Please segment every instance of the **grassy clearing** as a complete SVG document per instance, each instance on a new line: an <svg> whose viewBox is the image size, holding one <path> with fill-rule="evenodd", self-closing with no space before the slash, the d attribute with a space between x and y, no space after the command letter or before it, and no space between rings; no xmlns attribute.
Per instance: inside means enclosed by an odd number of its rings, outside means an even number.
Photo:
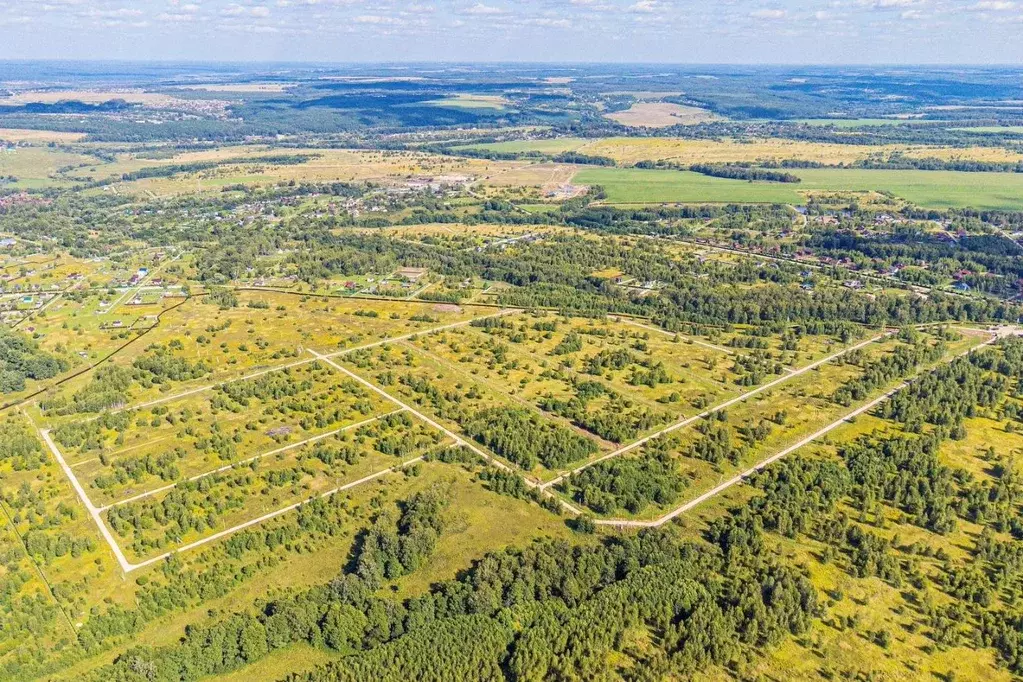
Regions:
<svg viewBox="0 0 1023 682"><path fill-rule="evenodd" d="M239 307L224 309L195 297L161 317L159 325L143 339L120 352L112 363L123 367L167 351L182 361L204 363L211 371L197 380L166 383L147 387L133 386L128 391L129 405L164 398L195 387L235 378L270 367L278 367L310 357L301 353L307 347L326 353L470 319L479 312L440 304L318 298L265 291L240 292ZM45 349L63 347L67 358L76 366L93 361L137 335L126 330L136 318L157 313L153 306L121 306L121 310L130 309L131 316L122 312L103 314L98 298L92 297L81 304L58 302L37 325ZM94 379L91 372L62 385L58 394L69 396L87 386ZM164 306L180 303L182 299L164 298ZM123 328L109 329L109 325L120 319ZM69 339L64 325L73 332Z"/></svg>
<svg viewBox="0 0 1023 682"><path fill-rule="evenodd" d="M1023 126L977 126L975 127L953 128L951 130L958 130L966 132L983 133L994 133L1023 134Z"/></svg>
<svg viewBox="0 0 1023 682"><path fill-rule="evenodd" d="M501 112L507 110L511 102L502 96L472 95L461 94L437 100L428 101L423 103L427 105L447 108Z"/></svg>
<svg viewBox="0 0 1023 682"><path fill-rule="evenodd" d="M397 416L390 422L382 420L318 442L233 468L204 478L200 483L187 485L108 511L107 517L127 555L134 559L143 559L250 521L263 515L327 494L341 486L404 463L451 442L440 432L407 416ZM184 506L207 516L202 523L183 527L179 520L167 518L169 511ZM142 523L134 523L135 518L145 519Z"/></svg>
<svg viewBox="0 0 1023 682"><path fill-rule="evenodd" d="M22 129L0 128L0 140L12 142L75 142L82 139L87 135L84 133L60 132L42 130Z"/></svg>
<svg viewBox="0 0 1023 682"><path fill-rule="evenodd" d="M806 192L820 191L865 192L888 192L924 208L945 208L972 207L984 209L1017 210L1023 207L1023 175L1008 173L973 173L942 171L823 169L802 169L791 171L803 180L800 184L755 183L711 177L689 172L608 168L580 170L572 179L577 184L600 185L607 191L609 203L622 204L679 203L775 203L804 204Z"/></svg>
<svg viewBox="0 0 1023 682"><path fill-rule="evenodd" d="M465 146L509 153L535 151L552 154L569 151L614 158L619 164L630 165L642 160L665 160L685 165L697 163L728 163L794 159L825 164L854 163L872 155L898 152L915 157L957 158L984 161L1017 161L1023 159L1023 154L1009 150L995 147L948 148L917 145L891 145L879 146L821 143L779 139L733 140L694 140L664 137L609 137L600 139L566 138L516 141Z"/></svg>
<svg viewBox="0 0 1023 682"><path fill-rule="evenodd" d="M717 116L702 108L662 102L641 102L633 105L630 109L606 115L606 117L623 125L634 127L662 128L677 125L689 125L718 120Z"/></svg>
<svg viewBox="0 0 1023 682"><path fill-rule="evenodd" d="M873 191L890 192L914 204L928 208L949 208L970 207L982 209L1017 210L1023 207L1023 175L1011 173L973 173L941 171L887 170L810 169L794 171L803 181L799 186L800 190L849 191Z"/></svg>
<svg viewBox="0 0 1023 682"><path fill-rule="evenodd" d="M1006 681L1015 678L997 661L993 650L961 646L935 647L926 627L920 628L921 597L877 578L855 578L840 561L823 559L828 546L803 535L794 540L773 534L768 550L805 566L815 586L825 595L829 616L800 638L787 641L750 666L748 675L787 680L851 679L881 679L906 682L923 679L950 679L950 670L956 679ZM1004 424L982 416L966 420L967 436L963 441L945 440L940 451L943 464L967 470L980 480L991 480L991 464L984 453L992 446L1003 460L1011 459L1023 449L1023 437L1005 431ZM943 536L911 524L905 515L887 507L883 523L869 524L870 531L895 541L896 546L907 547L915 543L945 552L959 562L968 559L982 527L960 518L956 529ZM844 424L821 441L807 446L799 455L832 459L837 457L836 446L870 433L899 433L898 425L871 415L862 415L853 422ZM708 521L721 515L727 508L744 504L757 492L748 486L735 486L680 521L696 537ZM941 562L913 557L931 578L943 574ZM882 629L892 634L888 647L880 646L868 635ZM941 589L927 590L927 598L944 605L950 599ZM722 672L711 672L697 679L720 682L731 678ZM852 518L859 518L859 510L848 504L839 507ZM855 628L835 625L843 621L855 620ZM912 556L899 551L900 558Z"/></svg>
<svg viewBox="0 0 1023 682"><path fill-rule="evenodd" d="M775 203L802 204L805 200L789 185L770 183L751 183L742 181L711 177L692 172L627 169L586 169L577 173L572 181L577 184L602 186L607 194L609 203L623 204L678 203Z"/></svg>
<svg viewBox="0 0 1023 682"><path fill-rule="evenodd" d="M59 168L93 163L94 159L83 155L42 147L17 147L15 148L0 148L0 177L13 176L18 179L12 186L17 189L41 189L69 184L66 180L59 178L56 174ZM4 139L2 134L0 139Z"/></svg>

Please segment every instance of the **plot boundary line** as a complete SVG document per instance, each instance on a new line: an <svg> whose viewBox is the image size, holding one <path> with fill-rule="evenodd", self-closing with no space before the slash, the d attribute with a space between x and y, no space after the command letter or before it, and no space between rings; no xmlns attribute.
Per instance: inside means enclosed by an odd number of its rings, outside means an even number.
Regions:
<svg viewBox="0 0 1023 682"><path fill-rule="evenodd" d="M604 461L626 454L659 437L681 429L699 420L725 409L813 370L851 352L891 336L893 332L889 331L843 349L838 352L820 359L799 369L783 375L765 384L727 400L700 413L677 422L649 435L639 439L599 458L583 464L545 483L541 487L545 490L584 470Z"/></svg>
<svg viewBox="0 0 1023 682"><path fill-rule="evenodd" d="M114 502L98 508L101 512L154 496L173 489L182 483L194 482L242 466L315 443L344 432L365 426L403 411L400 409L372 417L359 422L311 437L298 442L292 443L267 452L261 453L173 483Z"/></svg>
<svg viewBox="0 0 1023 682"><path fill-rule="evenodd" d="M881 404L912 384L922 374L903 382L868 403L857 408L796 443L768 457L710 490L657 518L652 520L613 519L595 519L594 524L622 528L652 528L659 527L743 481L773 463L800 449L842 425ZM989 340L963 351L943 362L938 366L944 366L991 344L998 339L998 335L993 335Z"/></svg>

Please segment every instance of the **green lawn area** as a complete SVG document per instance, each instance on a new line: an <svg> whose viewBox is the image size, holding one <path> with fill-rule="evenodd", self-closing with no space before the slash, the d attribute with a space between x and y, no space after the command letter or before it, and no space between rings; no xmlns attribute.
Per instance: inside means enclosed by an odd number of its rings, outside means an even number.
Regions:
<svg viewBox="0 0 1023 682"><path fill-rule="evenodd" d="M595 168L578 171L573 180L576 184L604 186L610 203L626 204L685 203L776 203L805 204L805 191L887 191L924 208L974 207L982 209L1023 210L1023 174L1005 173L974 173L943 171L833 169L801 169L789 171L803 179L801 184L758 183L710 177L690 172L609 168Z"/></svg>
<svg viewBox="0 0 1023 682"><path fill-rule="evenodd" d="M945 171L831 169L793 170L803 181L798 187L802 190L861 191L888 191L917 205L927 208L973 207L982 209L1023 210L1023 174L1009 173L976 173Z"/></svg>
<svg viewBox="0 0 1023 682"><path fill-rule="evenodd" d="M800 185L776 183L756 183L712 177L687 171L624 169L612 168L583 169L572 179L575 184L604 186L610 203L791 203L800 204L805 201L794 189Z"/></svg>

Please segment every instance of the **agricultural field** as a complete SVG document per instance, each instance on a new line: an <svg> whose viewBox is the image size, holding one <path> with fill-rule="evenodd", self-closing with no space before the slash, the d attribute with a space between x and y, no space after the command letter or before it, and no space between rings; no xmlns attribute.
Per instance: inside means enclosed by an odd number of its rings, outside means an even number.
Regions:
<svg viewBox="0 0 1023 682"><path fill-rule="evenodd" d="M3 185L22 190L40 190L45 188L71 185L60 174L61 169L69 167L82 167L95 160L86 155L39 146L22 146L12 147L0 146L0 176L8 179ZM12 183L9 178L14 178Z"/></svg>
<svg viewBox="0 0 1023 682"><path fill-rule="evenodd" d="M1019 210L1023 205L1019 199L1023 190L1023 176L1011 173L961 173L946 171L828 170L801 170L796 173L802 180L799 186L802 191L864 191L889 192L914 204L930 208L957 208L969 206L995 210Z"/></svg>
<svg viewBox="0 0 1023 682"><path fill-rule="evenodd" d="M659 128L677 125L688 125L702 123L717 120L716 116L706 110L694 107L662 102L638 102L626 110L607 115L608 118L626 126L633 127Z"/></svg>
<svg viewBox="0 0 1023 682"><path fill-rule="evenodd" d="M1023 177L1009 173L965 173L948 171L801 169L792 172L802 180L797 184L750 182L711 177L686 171L638 170L634 169L587 169L578 172L572 179L575 184L598 185L606 189L609 203L634 204L714 202L804 204L808 194L819 192L888 192L916 205L929 208L946 208L972 206L988 209L1015 210L1023 206L1019 198L1023 189Z"/></svg>
<svg viewBox="0 0 1023 682"><path fill-rule="evenodd" d="M801 204L805 201L794 185L774 183L753 183L712 177L689 171L672 171L625 169L587 169L577 172L571 181L575 183L605 188L609 203L622 204L689 203L698 202L731 203L776 203Z"/></svg>
<svg viewBox="0 0 1023 682"><path fill-rule="evenodd" d="M634 138L612 137L590 139L566 137L562 138L513 141L474 145L470 148L508 153L539 152L552 155L564 152L574 152L611 158L621 165L630 165L642 161L667 161L686 165L698 163L753 163L767 161L795 160L828 164L851 164L877 154L888 155L897 151L910 157L970 159L980 161L1019 161L1023 156L1019 152L998 147L945 148L921 145L893 145L873 146L759 138L746 140L724 139L720 141L663 137L640 137Z"/></svg>

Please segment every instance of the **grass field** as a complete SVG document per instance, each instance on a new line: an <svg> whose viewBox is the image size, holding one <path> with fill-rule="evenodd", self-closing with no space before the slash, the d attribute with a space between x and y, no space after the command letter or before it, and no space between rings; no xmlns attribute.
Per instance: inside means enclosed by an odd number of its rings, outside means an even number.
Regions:
<svg viewBox="0 0 1023 682"><path fill-rule="evenodd" d="M627 169L602 169L586 169L577 173L573 180L576 184L599 185L605 188L610 203L702 203L777 203L800 204L805 200L793 189L794 185L767 183L755 183L711 177L692 172Z"/></svg>
<svg viewBox="0 0 1023 682"><path fill-rule="evenodd" d="M85 133L76 133L26 129L16 129L0 128L0 140L15 142L74 142L80 140L85 137Z"/></svg>
<svg viewBox="0 0 1023 682"><path fill-rule="evenodd" d="M757 183L709 177L689 172L603 168L581 170L572 180L577 184L604 186L610 203L778 203L803 204L806 191L890 192L914 204L928 208L974 207L984 209L1018 210L1023 207L1023 176L1009 173L971 173L944 171L823 169L794 170L803 182L797 185Z"/></svg>
<svg viewBox="0 0 1023 682"><path fill-rule="evenodd" d="M570 138L513 141L467 146L473 148L509 153L534 151L551 154L570 151L613 158L621 165L630 165L643 160L664 160L682 164L751 162L794 159L825 164L853 163L873 155L900 152L908 156L941 159L958 158L982 161L1023 161L1023 155L1007 149L992 147L947 148L921 145L890 145L880 146L824 143L779 139L735 140L695 140L664 137L609 137L596 139Z"/></svg>
<svg viewBox="0 0 1023 682"><path fill-rule="evenodd" d="M1023 134L1023 126L979 126L977 127L954 128L951 130L957 130L966 132L985 133L1000 133Z"/></svg>
<svg viewBox="0 0 1023 682"><path fill-rule="evenodd" d="M457 95L452 97L436 100L428 101L424 103L433 106L459 109L474 110L491 110L496 112L505 111L512 102L503 97L499 96L477 95Z"/></svg>
<svg viewBox="0 0 1023 682"><path fill-rule="evenodd" d="M1017 210L1023 207L1023 175L1010 173L969 173L945 171L812 169L795 172L803 181L799 186L801 190L856 191L887 191L920 206L930 208L944 208L971 207L983 209Z"/></svg>
<svg viewBox="0 0 1023 682"><path fill-rule="evenodd" d="M57 169L68 166L76 166L93 162L92 157L41 147L19 147L12 149L0 149L0 176L13 176L18 179L13 186L17 189L41 189L67 183L55 176ZM0 133L0 139L7 139L4 135Z"/></svg>
<svg viewBox="0 0 1023 682"><path fill-rule="evenodd" d="M658 128L684 124L695 124L717 120L716 116L710 112L701 108L662 102L641 102L633 105L630 109L606 115L605 117L627 126Z"/></svg>

